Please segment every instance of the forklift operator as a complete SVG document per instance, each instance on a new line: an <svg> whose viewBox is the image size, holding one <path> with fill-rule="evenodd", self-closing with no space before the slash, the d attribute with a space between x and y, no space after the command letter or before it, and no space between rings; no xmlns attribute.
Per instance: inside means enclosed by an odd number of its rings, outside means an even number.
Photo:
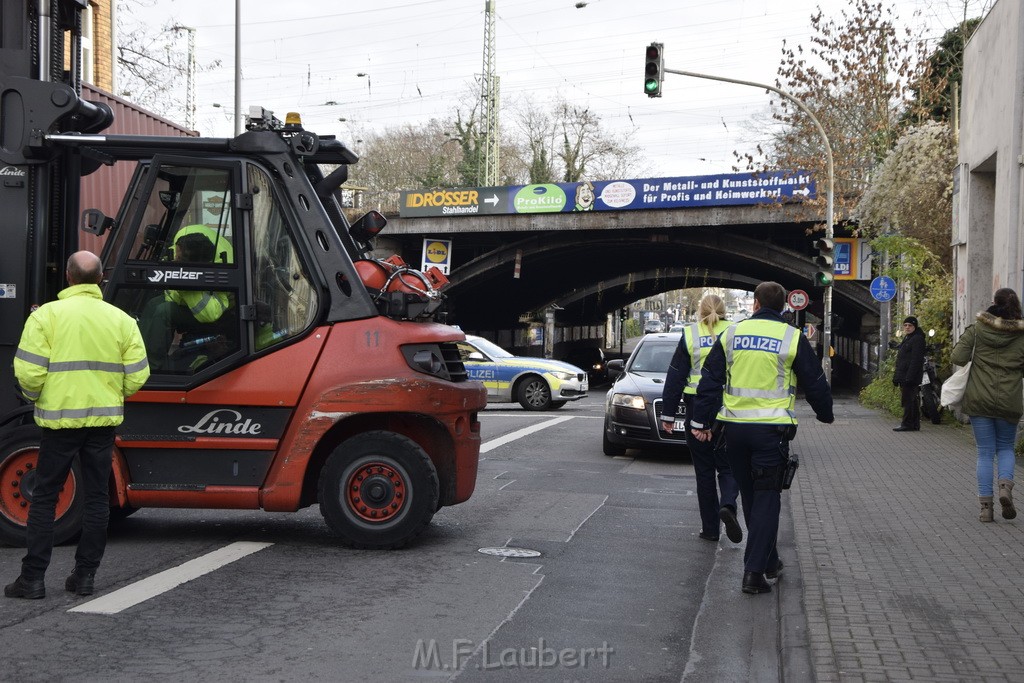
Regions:
<svg viewBox="0 0 1024 683"><path fill-rule="evenodd" d="M151 368L155 371L166 368L175 332L181 332L181 345L201 339L209 339L218 335L221 326L214 325L231 306L231 298L227 292L192 290L169 290L151 299L144 307L139 322ZM184 263L212 263L215 257L214 244L206 235L199 232L177 235L174 245L174 261Z"/></svg>

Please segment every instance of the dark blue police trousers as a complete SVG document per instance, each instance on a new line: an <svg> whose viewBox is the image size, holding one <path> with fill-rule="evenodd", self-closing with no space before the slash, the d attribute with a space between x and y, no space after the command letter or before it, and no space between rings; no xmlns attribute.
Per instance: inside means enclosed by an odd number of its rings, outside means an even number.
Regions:
<svg viewBox="0 0 1024 683"><path fill-rule="evenodd" d="M727 457L740 491L744 518L748 533L744 556L744 571L763 572L776 569L779 560L776 545L781 505L780 471L788 456L788 441L782 438L779 425L726 422L725 427Z"/></svg>

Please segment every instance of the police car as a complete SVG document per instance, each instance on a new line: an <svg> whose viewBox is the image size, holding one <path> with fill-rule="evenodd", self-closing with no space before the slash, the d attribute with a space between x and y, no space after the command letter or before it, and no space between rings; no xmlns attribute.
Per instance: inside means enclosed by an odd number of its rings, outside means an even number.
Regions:
<svg viewBox="0 0 1024 683"><path fill-rule="evenodd" d="M466 341L458 343L460 355L470 379L482 382L487 389L489 402L518 402L527 410L544 410L561 408L567 402L581 399L588 394L588 380L586 372L582 369L564 362L541 358L516 356L484 338L467 334Z"/></svg>

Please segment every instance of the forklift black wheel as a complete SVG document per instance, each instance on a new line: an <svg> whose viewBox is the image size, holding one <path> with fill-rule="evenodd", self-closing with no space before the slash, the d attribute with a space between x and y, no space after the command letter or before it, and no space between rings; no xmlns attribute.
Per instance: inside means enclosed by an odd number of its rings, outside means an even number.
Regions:
<svg viewBox="0 0 1024 683"><path fill-rule="evenodd" d="M14 546L25 546L28 511L35 485L40 433L37 428L29 426L15 428L0 444L0 512L0 542ZM71 541L80 531L84 506L84 495L79 483L81 479L80 464L75 460L64 486L59 494L55 510L54 545Z"/></svg>
<svg viewBox="0 0 1024 683"><path fill-rule="evenodd" d="M552 397L550 388L546 380L538 375L530 375L519 381L516 390L516 396L519 403L524 409L532 411L549 410L552 406Z"/></svg>
<svg viewBox="0 0 1024 683"><path fill-rule="evenodd" d="M419 535L429 523L438 505L439 481L435 467L426 453L416 442L402 435L384 431L372 431L352 437L335 448L321 471L318 490L321 513L328 525L346 547L370 549L395 549L406 545Z"/></svg>

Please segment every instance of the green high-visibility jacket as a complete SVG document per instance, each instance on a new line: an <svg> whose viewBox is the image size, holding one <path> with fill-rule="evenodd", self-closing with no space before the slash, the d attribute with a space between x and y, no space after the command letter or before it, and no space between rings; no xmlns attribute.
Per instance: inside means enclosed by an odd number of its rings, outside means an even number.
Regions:
<svg viewBox="0 0 1024 683"><path fill-rule="evenodd" d="M796 424L795 405L796 384L793 369L800 333L793 327L781 321L753 318L732 325L719 337L726 357L727 377L722 398L722 404L717 419L724 422L764 423L769 424Z"/></svg>
<svg viewBox="0 0 1024 683"><path fill-rule="evenodd" d="M702 322L693 323L685 327L683 332L686 347L690 352L690 370L683 393L695 395L701 378L702 364L720 334L732 324L729 320L719 320L713 330L709 330L706 324Z"/></svg>
<svg viewBox="0 0 1024 683"><path fill-rule="evenodd" d="M25 397L35 404L34 419L38 425L52 429L115 426L123 421L124 399L133 394L145 383L150 374L145 347L136 321L120 309L103 301L99 287L94 284L80 284L61 290L56 301L45 304L31 314L26 322L14 360L15 375Z"/></svg>

